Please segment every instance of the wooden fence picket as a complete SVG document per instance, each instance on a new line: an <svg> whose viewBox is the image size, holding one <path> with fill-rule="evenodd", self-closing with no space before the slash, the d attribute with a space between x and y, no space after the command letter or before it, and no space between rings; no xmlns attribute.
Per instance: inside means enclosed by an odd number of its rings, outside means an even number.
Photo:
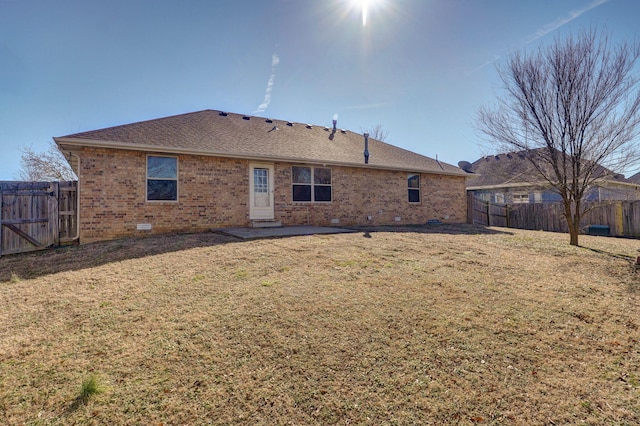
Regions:
<svg viewBox="0 0 640 426"><path fill-rule="evenodd" d="M564 215L564 208L562 203L521 203L509 205L485 202L469 193L469 223L473 223L488 226L498 226L534 230L541 230L555 232L569 232ZM608 229L609 236L631 237L640 238L640 201L604 201L600 202L585 202L584 206L587 211L581 223L581 229L585 232L589 232L589 227L596 226L602 229Z"/></svg>
<svg viewBox="0 0 640 426"><path fill-rule="evenodd" d="M44 249L77 239L77 210L76 206L77 198L77 184L73 182L6 182L0 182L0 255L11 254ZM62 212L60 206L65 206Z"/></svg>

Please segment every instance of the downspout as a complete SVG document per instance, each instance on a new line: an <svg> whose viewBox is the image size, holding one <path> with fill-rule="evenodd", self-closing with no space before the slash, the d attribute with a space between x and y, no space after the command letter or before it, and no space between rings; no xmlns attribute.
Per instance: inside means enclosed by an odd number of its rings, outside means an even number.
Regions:
<svg viewBox="0 0 640 426"><path fill-rule="evenodd" d="M77 157L77 166L78 174L77 178L76 199L77 197L76 204L76 237L79 243L80 220L80 156L70 151L70 156Z"/></svg>

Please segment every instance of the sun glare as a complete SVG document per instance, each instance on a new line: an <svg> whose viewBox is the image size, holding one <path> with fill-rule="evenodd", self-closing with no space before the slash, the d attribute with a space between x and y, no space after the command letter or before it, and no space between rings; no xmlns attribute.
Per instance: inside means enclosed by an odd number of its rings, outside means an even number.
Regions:
<svg viewBox="0 0 640 426"><path fill-rule="evenodd" d="M369 17L371 11L381 7L386 0L351 0L351 7L354 8L359 9L361 14L362 20L362 26L366 27L368 23Z"/></svg>

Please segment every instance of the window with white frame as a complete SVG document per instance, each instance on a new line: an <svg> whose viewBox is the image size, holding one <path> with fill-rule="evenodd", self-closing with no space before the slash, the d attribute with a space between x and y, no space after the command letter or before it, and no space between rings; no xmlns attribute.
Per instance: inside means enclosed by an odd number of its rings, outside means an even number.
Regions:
<svg viewBox="0 0 640 426"><path fill-rule="evenodd" d="M519 203L529 203L529 195L528 193L520 192L515 192L517 193L513 193L513 202L514 204Z"/></svg>
<svg viewBox="0 0 640 426"><path fill-rule="evenodd" d="M420 203L420 174L408 174L408 180L407 178L408 186L408 202L413 203Z"/></svg>
<svg viewBox="0 0 640 426"><path fill-rule="evenodd" d="M296 202L332 202L332 176L330 168L304 166L292 166L292 199Z"/></svg>
<svg viewBox="0 0 640 426"><path fill-rule="evenodd" d="M176 157L156 156L149 155L147 158L147 201L177 201L178 193L178 160Z"/></svg>
<svg viewBox="0 0 640 426"><path fill-rule="evenodd" d="M504 204L505 202L504 194L502 193L495 193L494 195L495 199L495 203L497 203Z"/></svg>

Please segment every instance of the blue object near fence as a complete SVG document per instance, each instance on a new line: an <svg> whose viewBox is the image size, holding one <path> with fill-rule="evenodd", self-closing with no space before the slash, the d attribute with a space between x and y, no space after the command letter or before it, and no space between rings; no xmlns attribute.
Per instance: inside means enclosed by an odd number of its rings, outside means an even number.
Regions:
<svg viewBox="0 0 640 426"><path fill-rule="evenodd" d="M606 225L589 225L587 228L587 232L589 235L604 236L609 236L610 234L610 227Z"/></svg>

